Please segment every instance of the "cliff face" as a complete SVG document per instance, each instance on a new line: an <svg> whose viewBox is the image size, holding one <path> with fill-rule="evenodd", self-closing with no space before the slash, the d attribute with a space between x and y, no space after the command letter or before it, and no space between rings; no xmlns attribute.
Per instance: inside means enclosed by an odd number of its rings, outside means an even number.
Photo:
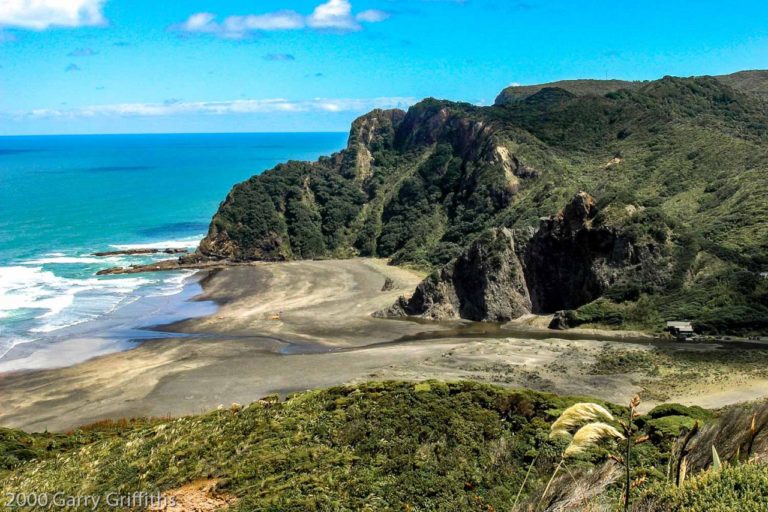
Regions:
<svg viewBox="0 0 768 512"><path fill-rule="evenodd" d="M613 287L640 285L646 291L662 289L671 280L674 263L671 255L672 247L667 242L668 226L660 225L656 238L646 235L639 239L630 234L632 223L640 212L632 206L625 207L620 226L602 225L595 199L583 192L578 194L556 215L542 221L539 229L530 240L522 257L532 300L533 311L537 313L550 313L560 310L575 309L600 297Z"/></svg>
<svg viewBox="0 0 768 512"><path fill-rule="evenodd" d="M531 311L531 304L520 259L516 256L513 232L505 228L497 228L487 232L471 243L467 250L453 261L424 280L409 299L402 297L391 308L378 314L383 317L416 316L433 319L447 319L462 318L479 321L492 321L501 322L511 320Z"/></svg>
<svg viewBox="0 0 768 512"><path fill-rule="evenodd" d="M394 138L398 128L407 114L403 110L394 109L392 110L376 110L365 116L359 118L353 122L350 132L347 148L343 153L343 161L339 168L347 172L347 177L352 177L358 182L364 183L372 177L374 160L373 152L382 149L382 146L387 146Z"/></svg>
<svg viewBox="0 0 768 512"><path fill-rule="evenodd" d="M201 257L236 260L279 260L316 257L381 256L428 265L445 262L460 251L467 233L478 233L490 223L491 217L507 207L524 182L538 176L535 166L514 151L515 145L500 133L499 124L474 114L475 107L427 99L407 112L375 110L353 122L346 150L312 163L288 162L236 186L219 208L199 249Z"/></svg>
<svg viewBox="0 0 768 512"><path fill-rule="evenodd" d="M378 109L354 121L346 149L314 162L288 162L235 186L216 213L197 254L188 258L241 261L366 256L389 258L391 262L438 270L441 275L400 306L428 317L507 318L527 309L540 313L579 308L582 321L659 326L663 319L691 319L705 331L768 329L768 290L759 276L768 266L768 171L768 120L762 74L750 73L725 77L673 78L641 83L565 82L512 91L490 108L428 98L406 111ZM506 277L497 284L498 262L492 264L482 245L467 247L482 234L498 227L514 232L516 261L505 261ZM512 290L507 298L496 293L497 287ZM582 190L590 194L571 200ZM506 237L496 229L497 240Z"/></svg>
<svg viewBox="0 0 768 512"><path fill-rule="evenodd" d="M626 232L635 212L626 212L623 227L601 226L595 199L583 192L576 195L558 214L542 220L539 229L525 242L516 244L514 239L525 240L526 233L516 233L504 228L490 230L471 243L466 251L453 261L424 280L410 298L403 297L378 316L417 316L433 319L461 318L478 321L508 321L529 313L545 314L578 308L599 298L612 289L617 290L640 283L648 290L663 288L671 278L674 264L666 244L649 237L634 241Z"/></svg>

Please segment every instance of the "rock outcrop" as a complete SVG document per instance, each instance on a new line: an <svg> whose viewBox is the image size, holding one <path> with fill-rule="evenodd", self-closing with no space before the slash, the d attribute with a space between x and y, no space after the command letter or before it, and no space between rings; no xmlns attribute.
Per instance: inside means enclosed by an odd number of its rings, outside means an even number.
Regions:
<svg viewBox="0 0 768 512"><path fill-rule="evenodd" d="M513 231L505 228L491 229L471 243L468 249L452 262L432 274L418 285L410 299L402 297L388 310L380 312L378 316L417 316L433 319L446 319L461 318L479 321L508 321L531 311L531 305L521 263L516 253Z"/></svg>
<svg viewBox="0 0 768 512"><path fill-rule="evenodd" d="M652 323L658 328L663 318L691 319L702 333L733 329L753 333L768 328L768 305L764 286L752 278L768 263L765 233L768 147L765 73L753 72L720 77L664 78L650 82L572 81L507 89L491 107L428 98L404 110L375 110L354 121L346 149L313 162L287 162L235 186L216 212L198 252L183 261L249 262L323 258L380 257L390 262L440 270L410 298L399 303L401 311L426 316L500 320L528 309L538 314L579 309L582 314L561 317L588 323ZM514 251L504 250L506 276L490 274L503 267L480 248L467 245L500 225L513 230ZM496 292L496 279L507 283L509 297ZM607 299L586 312L583 307L600 297ZM599 202L583 194L563 205L581 190L588 190Z"/></svg>
<svg viewBox="0 0 768 512"><path fill-rule="evenodd" d="M377 145L384 141L390 141L394 139L396 132L406 115L405 111L397 109L384 110L376 109L370 113L355 120L351 126L347 147L344 153L342 168L358 182L366 182L372 175L372 166L375 160L373 153Z"/></svg>
<svg viewBox="0 0 768 512"><path fill-rule="evenodd" d="M671 263L659 243L652 240L632 241L621 227L606 227L596 221L597 208L594 200L588 193L580 192L557 214L542 220L539 229L527 241L515 243L515 238L524 239L524 235L505 228L492 229L477 239L456 259L421 282L410 298L402 297L387 310L380 312L379 316L416 316L438 320L459 318L472 320L501 322L514 319L531 312L541 314L577 308L598 298L613 286L642 282L647 286L663 286L671 277Z"/></svg>
<svg viewBox="0 0 768 512"><path fill-rule="evenodd" d="M538 230L528 243L523 258L533 309L535 313L550 313L561 310L574 309L592 301L604 294L610 287L626 283L642 283L644 287L663 286L671 276L671 263L663 253L663 247L659 241L651 238L636 240L627 232L627 226L633 220L628 212L623 225L609 227L600 223L596 217L598 212L594 199L585 192L581 192L558 214L542 221Z"/></svg>

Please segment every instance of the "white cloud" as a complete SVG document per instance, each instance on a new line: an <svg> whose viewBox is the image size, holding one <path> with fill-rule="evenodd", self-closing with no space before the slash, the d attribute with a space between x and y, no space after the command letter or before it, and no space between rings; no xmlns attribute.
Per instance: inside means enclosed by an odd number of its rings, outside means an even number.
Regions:
<svg viewBox="0 0 768 512"><path fill-rule="evenodd" d="M184 22L172 28L189 33L204 33L215 34L221 37L233 39L240 39L246 36L251 32L258 31L290 30L303 28L305 24L304 17L293 11L284 10L260 15L230 16L220 23L216 21L216 15L205 12L193 14Z"/></svg>
<svg viewBox="0 0 768 512"><path fill-rule="evenodd" d="M291 11L279 11L277 12L260 15L232 16L226 18L221 26L221 31L224 36L229 37L242 38L250 32L257 31L293 30L304 28L304 20L302 16L295 12Z"/></svg>
<svg viewBox="0 0 768 512"><path fill-rule="evenodd" d="M106 0L0 0L0 26L37 30L43 30L54 26L64 27L97 26L107 24L102 12L103 5Z"/></svg>
<svg viewBox="0 0 768 512"><path fill-rule="evenodd" d="M389 13L379 10L372 9L370 10L366 10L361 12L356 15L356 19L361 22L375 23L383 21L389 18Z"/></svg>
<svg viewBox="0 0 768 512"><path fill-rule="evenodd" d="M215 15L207 12L200 12L192 15L183 23L178 27L183 30L190 32L214 32L218 30L218 26L215 22Z"/></svg>
<svg viewBox="0 0 768 512"><path fill-rule="evenodd" d="M320 29L329 29L346 31L357 30L361 28L359 24L352 15L352 6L348 0L329 0L328 2L318 5L314 10L312 14L307 17L307 25L313 28Z"/></svg>
<svg viewBox="0 0 768 512"><path fill-rule="evenodd" d="M368 99L351 99L345 98L337 99L319 98L308 100L295 101L283 99L247 99L226 101L198 102L167 101L160 103L135 103L99 105L68 109L37 109L23 114L19 117L36 118L86 118L102 116L145 117L171 116L196 114L209 115L244 114L294 112L361 112L376 108L404 108L415 103L417 99L408 97L383 97Z"/></svg>
<svg viewBox="0 0 768 512"><path fill-rule="evenodd" d="M311 14L305 16L295 11L289 10L283 10L262 14L230 16L218 23L214 14L204 12L193 14L184 22L171 28L189 33L214 34L224 38L237 39L243 38L254 32L263 31L295 30L307 27L318 30L330 30L346 32L361 30L361 23L375 23L383 21L390 16L385 12L377 10L367 10L354 15L349 0L330 0L315 7Z"/></svg>

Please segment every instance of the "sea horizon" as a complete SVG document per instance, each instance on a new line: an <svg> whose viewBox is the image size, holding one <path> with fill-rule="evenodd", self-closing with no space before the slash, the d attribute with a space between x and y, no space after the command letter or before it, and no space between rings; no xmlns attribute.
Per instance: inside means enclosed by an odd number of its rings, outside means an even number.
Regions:
<svg viewBox="0 0 768 512"><path fill-rule="evenodd" d="M4 138L39 137L57 137L102 136L132 136L195 135L304 135L318 135L341 134L348 135L349 131L339 130L297 131L286 131L282 130L274 131L255 131L249 130L247 131L192 131L188 132L180 131L156 132L147 131L141 132L110 132L88 133L38 133L0 134L0 139Z"/></svg>
<svg viewBox="0 0 768 512"><path fill-rule="evenodd" d="M187 307L182 303L197 291L192 271L97 277L96 272L104 268L146 263L177 256L162 253L162 249L185 249L192 252L207 230L211 216L233 185L287 160L311 160L345 147L346 135L339 132L262 132L258 133L194 133L14 135L0 137L0 297L0 363L13 347L29 344L22 350L16 349L14 358L28 358L31 351L71 339L91 340L94 353L123 349L125 342L140 335L134 328L212 311L202 306ZM95 257L94 252L127 250L140 248L159 249L159 254Z"/></svg>

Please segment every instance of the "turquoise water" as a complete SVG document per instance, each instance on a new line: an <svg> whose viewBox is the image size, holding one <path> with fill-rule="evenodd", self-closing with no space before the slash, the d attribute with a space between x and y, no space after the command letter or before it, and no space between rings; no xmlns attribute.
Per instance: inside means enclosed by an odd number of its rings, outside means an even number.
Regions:
<svg viewBox="0 0 768 512"><path fill-rule="evenodd" d="M167 297L180 293L191 273L185 272L107 277L95 277L95 272L101 268L147 262L156 257L93 257L92 252L137 247L194 247L205 233L210 218L232 185L288 159L311 160L340 149L345 145L346 133L316 134L198 134L0 137L0 358L14 345L33 342L35 346L66 338L75 326L98 325L110 316L120 317L124 323L147 321L147 308L140 309L142 318L130 319L129 305L144 298Z"/></svg>

